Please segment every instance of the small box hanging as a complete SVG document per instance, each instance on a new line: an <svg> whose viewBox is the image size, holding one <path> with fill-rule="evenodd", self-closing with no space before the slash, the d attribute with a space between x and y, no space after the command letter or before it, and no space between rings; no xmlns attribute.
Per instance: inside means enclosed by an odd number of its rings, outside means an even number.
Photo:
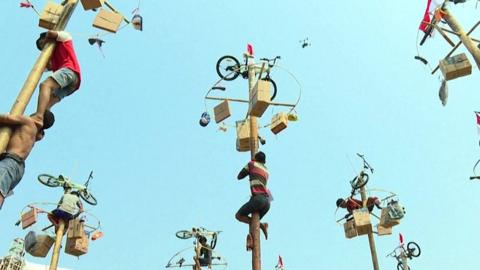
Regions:
<svg viewBox="0 0 480 270"><path fill-rule="evenodd" d="M67 238L80 238L84 236L85 234L84 226L84 222L77 218L69 221L67 236Z"/></svg>
<svg viewBox="0 0 480 270"><path fill-rule="evenodd" d="M54 242L53 238L46 234L38 234L34 231L30 231L25 237L25 248L26 252L35 257L46 257Z"/></svg>
<svg viewBox="0 0 480 270"><path fill-rule="evenodd" d="M465 53L462 53L457 55L440 60L439 67L446 81L450 80L455 79L459 77L470 75L472 71L472 67Z"/></svg>
<svg viewBox="0 0 480 270"><path fill-rule="evenodd" d="M352 219L350 220L349 220L344 223L344 228L345 236L348 240L349 239L353 238L357 236L357 231L355 227L354 220Z"/></svg>
<svg viewBox="0 0 480 270"><path fill-rule="evenodd" d="M282 112L276 114L272 117L271 124L271 131L275 134L277 134L286 128L287 128L288 124L288 116L286 113Z"/></svg>
<svg viewBox="0 0 480 270"><path fill-rule="evenodd" d="M357 209L353 211L353 216L355 224L355 225L358 235L363 235L372 232L372 226L370 220L370 214L367 208L360 208L362 209Z"/></svg>
<svg viewBox="0 0 480 270"><path fill-rule="evenodd" d="M109 32L116 33L121 24L122 20L123 20L123 16L117 13L108 11L101 9L98 13L93 23L93 27L95 27Z"/></svg>
<svg viewBox="0 0 480 270"><path fill-rule="evenodd" d="M39 23L39 27L41 27L49 30L53 30L58 23L63 12L64 8L64 6L55 3L51 1L48 1L42 12L40 16Z"/></svg>
<svg viewBox="0 0 480 270"><path fill-rule="evenodd" d="M385 227L379 224L377 224L377 232L379 236L390 235L392 234L392 227Z"/></svg>
<svg viewBox="0 0 480 270"><path fill-rule="evenodd" d="M231 114L229 108L229 104L227 100L226 100L214 107L214 112L216 124L217 123L221 122L231 116Z"/></svg>
<svg viewBox="0 0 480 270"><path fill-rule="evenodd" d="M85 233L82 237L78 238L67 238L65 248L65 253L75 256L80 256L85 254L88 252L89 240L86 234Z"/></svg>
<svg viewBox="0 0 480 270"><path fill-rule="evenodd" d="M90 10L102 7L102 1L100 0L81 0L82 5L85 11L86 10Z"/></svg>
<svg viewBox="0 0 480 270"><path fill-rule="evenodd" d="M29 211L22 214L21 219L22 229L25 229L31 226L37 222L37 209L33 207Z"/></svg>

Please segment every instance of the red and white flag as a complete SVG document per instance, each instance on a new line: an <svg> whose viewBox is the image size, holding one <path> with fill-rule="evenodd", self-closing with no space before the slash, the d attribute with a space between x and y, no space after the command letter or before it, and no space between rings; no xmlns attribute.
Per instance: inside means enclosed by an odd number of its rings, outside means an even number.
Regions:
<svg viewBox="0 0 480 270"><path fill-rule="evenodd" d="M427 0L427 6L424 15L423 19L419 27L419 29L425 32L429 23L431 22L431 19L430 14L432 14L441 4L442 6L442 1L440 0Z"/></svg>
<svg viewBox="0 0 480 270"><path fill-rule="evenodd" d="M399 232L399 237L400 245L403 245L404 243L404 238L402 234L400 233Z"/></svg>
<svg viewBox="0 0 480 270"><path fill-rule="evenodd" d="M25 8L30 8L34 6L28 1L23 1L25 2L20 2L20 7Z"/></svg>
<svg viewBox="0 0 480 270"><path fill-rule="evenodd" d="M247 51L250 56L254 56L253 45L248 43L247 46Z"/></svg>
<svg viewBox="0 0 480 270"><path fill-rule="evenodd" d="M475 111L477 126L477 131L480 136L480 113L479 111Z"/></svg>
<svg viewBox="0 0 480 270"><path fill-rule="evenodd" d="M277 270L283 270L284 268L282 257L279 255L278 262L275 268Z"/></svg>

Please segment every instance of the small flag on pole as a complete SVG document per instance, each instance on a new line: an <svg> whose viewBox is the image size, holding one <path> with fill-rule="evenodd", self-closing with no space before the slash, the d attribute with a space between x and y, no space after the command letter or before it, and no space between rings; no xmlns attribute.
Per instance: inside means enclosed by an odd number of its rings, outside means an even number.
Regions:
<svg viewBox="0 0 480 270"><path fill-rule="evenodd" d="M254 55L253 46L252 44L247 44L247 51L250 56L253 56Z"/></svg>
<svg viewBox="0 0 480 270"><path fill-rule="evenodd" d="M402 234L400 233L399 232L399 237L400 245L403 245L404 243L404 238Z"/></svg>
<svg viewBox="0 0 480 270"><path fill-rule="evenodd" d="M430 13L432 13L442 4L440 0L427 0L427 6L424 15L424 17L419 27L419 29L423 31L424 32L426 32L428 26L431 21Z"/></svg>
<svg viewBox="0 0 480 270"><path fill-rule="evenodd" d="M26 2L20 2L20 7L25 8L30 8L34 6L28 1L24 1Z"/></svg>
<svg viewBox="0 0 480 270"><path fill-rule="evenodd" d="M476 116L477 128L477 132L480 136L480 112L478 111L476 111L474 112Z"/></svg>
<svg viewBox="0 0 480 270"><path fill-rule="evenodd" d="M278 262L275 268L277 270L283 270L284 268L282 257L279 255Z"/></svg>

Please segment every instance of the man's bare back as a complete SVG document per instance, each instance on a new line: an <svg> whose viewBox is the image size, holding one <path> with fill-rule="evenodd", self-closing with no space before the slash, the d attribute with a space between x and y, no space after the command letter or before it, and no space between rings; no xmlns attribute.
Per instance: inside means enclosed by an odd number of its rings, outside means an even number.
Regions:
<svg viewBox="0 0 480 270"><path fill-rule="evenodd" d="M8 145L6 151L8 153L15 154L25 160L28 156L32 149L35 142L43 137L42 133L37 134L39 130L36 124L34 117L16 116L11 116L8 115L4 116L0 116L0 125L4 123L1 119L9 118L9 123L17 123L12 125L8 125L12 128L12 134Z"/></svg>

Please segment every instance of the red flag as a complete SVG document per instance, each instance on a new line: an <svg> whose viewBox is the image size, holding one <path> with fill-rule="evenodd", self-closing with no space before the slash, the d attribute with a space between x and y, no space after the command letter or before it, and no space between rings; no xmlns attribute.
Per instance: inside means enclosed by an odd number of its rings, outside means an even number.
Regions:
<svg viewBox="0 0 480 270"><path fill-rule="evenodd" d="M276 269L283 269L284 267L282 258L279 254L278 262L276 266Z"/></svg>
<svg viewBox="0 0 480 270"><path fill-rule="evenodd" d="M400 232L399 235L400 245L403 245L404 241L404 237L403 236Z"/></svg>
<svg viewBox="0 0 480 270"><path fill-rule="evenodd" d="M250 56L253 56L254 55L253 46L254 45L248 44L247 45L247 51Z"/></svg>
<svg viewBox="0 0 480 270"><path fill-rule="evenodd" d="M431 22L430 13L436 10L439 5L440 7L441 3L437 0L427 0L427 6L424 15L423 19L419 27L419 29L425 32L429 23Z"/></svg>
<svg viewBox="0 0 480 270"><path fill-rule="evenodd" d="M477 121L477 125L480 126L480 112L475 111Z"/></svg>
<svg viewBox="0 0 480 270"><path fill-rule="evenodd" d="M20 7L25 8L29 8L33 6L30 2L26 1L28 2L20 2Z"/></svg>

